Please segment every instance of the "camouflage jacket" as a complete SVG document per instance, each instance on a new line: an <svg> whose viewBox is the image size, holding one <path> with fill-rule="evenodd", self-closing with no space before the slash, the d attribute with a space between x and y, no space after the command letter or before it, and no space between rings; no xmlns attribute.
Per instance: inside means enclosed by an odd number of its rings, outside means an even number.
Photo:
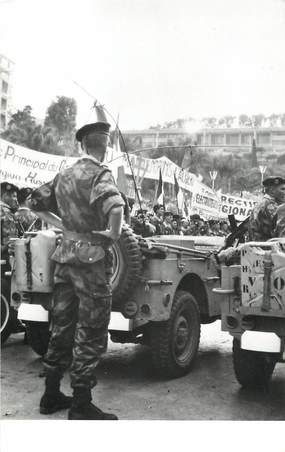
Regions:
<svg viewBox="0 0 285 452"><path fill-rule="evenodd" d="M5 259L5 255L4 255L7 251L7 246L10 238L18 238L19 234L17 223L9 205L0 200L0 206L1 226L1 251L3 254L2 258Z"/></svg>
<svg viewBox="0 0 285 452"><path fill-rule="evenodd" d="M32 231L36 231L41 229L41 221L29 208L25 207L20 207L15 214L15 220L17 221L20 235L22 235L27 231L30 229Z"/></svg>
<svg viewBox="0 0 285 452"><path fill-rule="evenodd" d="M251 214L249 222L249 241L265 241L270 239L275 236L275 231L276 213L278 206L277 202L270 195L266 194L263 199L261 203L256 206Z"/></svg>
<svg viewBox="0 0 285 452"><path fill-rule="evenodd" d="M276 215L275 219L276 221L275 236L278 237L285 237L285 203L284 203L280 205L276 211Z"/></svg>
<svg viewBox="0 0 285 452"><path fill-rule="evenodd" d="M116 185L110 170L93 157L85 156L78 160L70 167L57 174L54 180L41 186L32 193L32 208L36 211L49 211L59 216L62 220L64 230L80 233L90 233L94 230L98 231L102 231L106 229L108 225L109 213L112 208L119 206L124 206L124 202ZM64 257L65 253L71 253L70 248L75 244L62 242L61 249L57 249L57 255L52 257L58 262L65 262Z"/></svg>

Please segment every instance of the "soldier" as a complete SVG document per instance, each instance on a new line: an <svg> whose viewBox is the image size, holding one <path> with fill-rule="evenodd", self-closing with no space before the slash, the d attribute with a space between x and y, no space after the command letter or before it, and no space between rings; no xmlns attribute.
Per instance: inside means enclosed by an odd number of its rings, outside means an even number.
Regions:
<svg viewBox="0 0 285 452"><path fill-rule="evenodd" d="M162 235L173 235L174 233L174 231L172 225L173 217L173 213L169 211L168 211L164 213L164 220L162 226Z"/></svg>
<svg viewBox="0 0 285 452"><path fill-rule="evenodd" d="M283 203L277 208L275 218L276 225L275 232L275 236L278 237L285 237L285 203Z"/></svg>
<svg viewBox="0 0 285 452"><path fill-rule="evenodd" d="M274 228L275 230L276 212L279 205L285 202L285 179L277 176L275 177L268 177L263 182L265 189L265 194L261 203L254 208L249 221L249 241L266 241L275 236Z"/></svg>
<svg viewBox="0 0 285 452"><path fill-rule="evenodd" d="M153 208L154 214L150 221L156 228L156 234L158 235L162 234L162 228L164 213L164 206L160 204L156 204Z"/></svg>
<svg viewBox="0 0 285 452"><path fill-rule="evenodd" d="M31 211L32 210L28 207L29 203L29 200L33 190L27 187L19 190L18 195L19 208L15 214L15 218L18 224L20 236L23 236L24 232L29 231L37 231L41 229L41 221L35 213Z"/></svg>
<svg viewBox="0 0 285 452"><path fill-rule="evenodd" d="M55 283L53 308L51 312L52 330L48 350L44 360L46 372L45 391L40 402L40 413L49 414L61 409L70 407L67 419L116 420L116 415L105 413L91 403L91 390L96 384L96 369L100 357L106 350L111 307L111 293L110 278L112 274L112 256L109 245L120 236L122 224L124 203L109 169L101 163L104 159L108 141L110 125L104 121L88 124L77 131L76 136L86 154L70 167L57 174L53 181L35 190L32 196L32 206L45 221L63 229L63 237L52 258L56 263L54 278ZM60 381L64 372L70 365L71 386L73 390L73 400L60 392Z"/></svg>
<svg viewBox="0 0 285 452"><path fill-rule="evenodd" d="M6 264L1 266L1 272L6 272L9 268L9 261L8 246L10 238L17 238L19 235L17 224L14 213L18 207L18 199L17 201L18 188L14 185L10 183L6 182L1 182L1 201L0 205L1 225L1 259L5 260Z"/></svg>

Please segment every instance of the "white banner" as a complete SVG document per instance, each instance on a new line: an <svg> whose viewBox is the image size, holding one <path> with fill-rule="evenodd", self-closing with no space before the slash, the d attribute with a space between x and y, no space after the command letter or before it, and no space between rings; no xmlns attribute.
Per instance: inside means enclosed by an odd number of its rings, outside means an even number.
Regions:
<svg viewBox="0 0 285 452"><path fill-rule="evenodd" d="M225 194L221 194L221 202L220 217L226 217L231 214L235 215L235 218L239 221L243 220L250 215L254 207L258 202L258 198L254 197L251 200L239 197L235 197L230 195Z"/></svg>
<svg viewBox="0 0 285 452"><path fill-rule="evenodd" d="M29 186L30 187L36 187L53 179L57 173L73 163L77 158L60 156L34 151L21 146L10 143L0 138L0 173L1 181L6 181L13 183L19 187Z"/></svg>
<svg viewBox="0 0 285 452"><path fill-rule="evenodd" d="M151 159L133 154L129 154L135 177L142 177L158 181L160 168L162 172L163 182L174 184L174 173L180 186L184 190L184 194L190 214L197 213L204 218L224 218L233 213L239 222L250 214L258 199L250 200L223 194L218 194L199 180L197 176L184 170L167 158ZM10 182L20 187L28 186L34 188L53 179L58 172L71 165L76 161L78 157L68 157L49 154L31 150L4 140L0 138L0 180ZM115 177L118 173L118 167L123 166L126 175L131 175L131 171L125 154L116 152L113 148L108 148L106 160ZM127 184L134 184L130 179Z"/></svg>

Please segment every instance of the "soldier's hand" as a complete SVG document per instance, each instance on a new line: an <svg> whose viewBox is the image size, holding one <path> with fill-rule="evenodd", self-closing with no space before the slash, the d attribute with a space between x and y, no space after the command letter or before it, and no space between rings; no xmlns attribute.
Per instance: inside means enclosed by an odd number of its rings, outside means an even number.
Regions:
<svg viewBox="0 0 285 452"><path fill-rule="evenodd" d="M114 233L114 232L110 230L100 231L94 231L93 229L92 233L95 234L101 235L113 241L117 240L120 237L118 236Z"/></svg>

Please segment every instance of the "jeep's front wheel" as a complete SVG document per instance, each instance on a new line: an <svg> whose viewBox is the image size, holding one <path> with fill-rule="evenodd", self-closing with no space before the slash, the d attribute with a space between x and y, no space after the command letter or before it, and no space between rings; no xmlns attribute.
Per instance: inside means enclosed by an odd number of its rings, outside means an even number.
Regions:
<svg viewBox="0 0 285 452"><path fill-rule="evenodd" d="M241 386L248 388L267 388L274 370L277 360L274 354L245 350L241 348L240 340L234 337L233 344L233 364L236 377Z"/></svg>
<svg viewBox="0 0 285 452"><path fill-rule="evenodd" d="M150 327L150 341L152 356L152 361L155 371L162 376L169 378L174 378L187 374L190 369L198 350L200 338L200 315L198 305L194 297L186 291L178 291L175 295L169 320L165 322L153 322Z"/></svg>

